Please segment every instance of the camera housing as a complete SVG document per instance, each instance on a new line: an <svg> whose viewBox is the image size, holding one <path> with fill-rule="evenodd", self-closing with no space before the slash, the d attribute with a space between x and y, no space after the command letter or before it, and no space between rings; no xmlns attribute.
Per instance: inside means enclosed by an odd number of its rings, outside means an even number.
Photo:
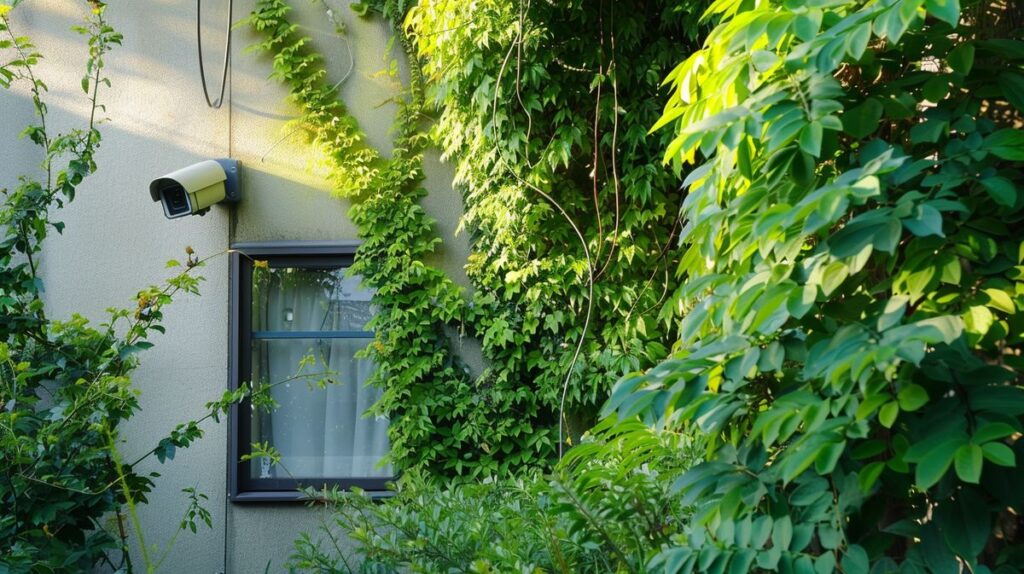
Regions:
<svg viewBox="0 0 1024 574"><path fill-rule="evenodd" d="M238 160L225 158L202 161L180 169L152 181L150 185L151 198L155 202L161 202L165 215L169 220L191 215L204 215L213 204L224 202L235 203L241 199L238 181Z"/></svg>

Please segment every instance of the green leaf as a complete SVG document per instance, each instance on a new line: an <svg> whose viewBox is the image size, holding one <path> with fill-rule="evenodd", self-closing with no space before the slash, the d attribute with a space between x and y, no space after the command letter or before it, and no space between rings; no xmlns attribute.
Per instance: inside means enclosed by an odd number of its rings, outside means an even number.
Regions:
<svg viewBox="0 0 1024 574"><path fill-rule="evenodd" d="M959 285L962 277L962 266L959 258L954 254L950 254L943 265L940 280L945 283L953 285Z"/></svg>
<svg viewBox="0 0 1024 574"><path fill-rule="evenodd" d="M858 473L858 480L862 490L865 492L869 492L883 472L886 466L885 462L878 461L867 464Z"/></svg>
<svg viewBox="0 0 1024 574"><path fill-rule="evenodd" d="M999 76L998 83L1006 100L1014 106L1019 111L1024 111L1024 77L1019 74L1011 72L1004 72Z"/></svg>
<svg viewBox="0 0 1024 574"><path fill-rule="evenodd" d="M915 207L913 216L903 220L903 224L910 232L919 237L924 237L932 235L944 237L941 214L938 210L931 206L926 204L920 204Z"/></svg>
<svg viewBox="0 0 1024 574"><path fill-rule="evenodd" d="M903 227L900 221L894 217L888 219L880 225L874 236L873 243L874 248L880 251L888 253L894 253L902 234Z"/></svg>
<svg viewBox="0 0 1024 574"><path fill-rule="evenodd" d="M788 515L775 520L774 527L772 533L772 537L773 546L782 549L788 549L793 537L793 527L791 519Z"/></svg>
<svg viewBox="0 0 1024 574"><path fill-rule="evenodd" d="M971 438L971 441L976 444L981 444L1013 435L1017 430L1008 424L1001 422L985 422L978 427Z"/></svg>
<svg viewBox="0 0 1024 574"><path fill-rule="evenodd" d="M1014 184L1009 180L1003 177L997 176L981 179L980 183L996 203L1008 207L1012 207L1016 204L1018 192Z"/></svg>
<svg viewBox="0 0 1024 574"><path fill-rule="evenodd" d="M842 117L843 129L847 133L855 138L860 139L864 138L873 133L879 126L879 121L882 117L883 107L881 103L875 98L869 98L862 104L843 113Z"/></svg>
<svg viewBox="0 0 1024 574"><path fill-rule="evenodd" d="M916 466L915 471L915 482L920 489L925 490L937 483L943 476L953 462L954 456L958 449L962 444L962 439L954 438L942 442L927 452Z"/></svg>
<svg viewBox="0 0 1024 574"><path fill-rule="evenodd" d="M764 515L757 518L753 524L751 536L751 547L755 548L759 548L763 547L770 537L773 529L774 520L769 516Z"/></svg>
<svg viewBox="0 0 1024 574"><path fill-rule="evenodd" d="M871 27L870 22L865 22L855 27L847 36L846 47L847 52L853 59L858 60L863 56L871 37Z"/></svg>
<svg viewBox="0 0 1024 574"><path fill-rule="evenodd" d="M1011 468L1016 467L1015 453L1012 449L1002 442L989 442L981 446L985 458L997 465Z"/></svg>
<svg viewBox="0 0 1024 574"><path fill-rule="evenodd" d="M817 296L817 289L815 285L809 283L800 288L792 291L787 302L787 309L791 316L798 318L802 318L813 305Z"/></svg>
<svg viewBox="0 0 1024 574"><path fill-rule="evenodd" d="M904 411L911 412L915 411L925 405L929 401L929 397L926 391L922 386L915 384L909 384L899 391L898 396L899 408Z"/></svg>
<svg viewBox="0 0 1024 574"><path fill-rule="evenodd" d="M818 454L815 459L815 469L818 474L825 475L832 474L839 459L846 450L846 441L840 441L838 442L832 442L826 445Z"/></svg>
<svg viewBox="0 0 1024 574"><path fill-rule="evenodd" d="M980 305L976 305L970 307L963 317L966 331L979 337L984 337L988 332L995 320L995 318L992 313L987 307Z"/></svg>
<svg viewBox="0 0 1024 574"><path fill-rule="evenodd" d="M912 126L910 133L911 143L915 144L930 143L938 142L941 137L946 133L949 126L948 122L943 120L932 119Z"/></svg>
<svg viewBox="0 0 1024 574"><path fill-rule="evenodd" d="M363 2L350 3L350 7L357 15L361 17L365 17L368 13L370 8L370 2L366 1L361 1Z"/></svg>
<svg viewBox="0 0 1024 574"><path fill-rule="evenodd" d="M739 167L741 174L749 180L753 180L754 172L751 162L751 148L753 144L748 141L749 138L743 138L738 144L736 149L737 165Z"/></svg>
<svg viewBox="0 0 1024 574"><path fill-rule="evenodd" d="M876 221L868 222L855 220L847 224L828 239L830 252L835 258L843 259L856 256L864 250L867 246L872 245L881 228L881 224Z"/></svg>
<svg viewBox="0 0 1024 574"><path fill-rule="evenodd" d="M987 545L991 531L991 519L988 503L972 488L966 487L956 491L954 500L943 502L934 512L935 522L941 532L946 544L953 552L972 563Z"/></svg>
<svg viewBox="0 0 1024 574"><path fill-rule="evenodd" d="M793 570L793 574L816 574L815 566L810 556L805 555L801 555L794 561Z"/></svg>
<svg viewBox="0 0 1024 574"><path fill-rule="evenodd" d="M822 124L817 121L813 121L804 127L799 136L799 145L801 149L812 156L816 157L820 156L822 140L823 130Z"/></svg>
<svg viewBox="0 0 1024 574"><path fill-rule="evenodd" d="M1000 158L1013 161L1024 161L1024 130L1009 128L1005 128L991 134L984 139L983 148Z"/></svg>
<svg viewBox="0 0 1024 574"><path fill-rule="evenodd" d="M746 574L751 571L751 567L757 555L756 550L749 548L739 548L730 562L729 570L730 574Z"/></svg>
<svg viewBox="0 0 1024 574"><path fill-rule="evenodd" d="M795 34L802 40L806 42L813 40L818 33L822 20L823 14L820 9L812 8L796 17L793 24Z"/></svg>
<svg viewBox="0 0 1024 574"><path fill-rule="evenodd" d="M772 548L758 553L757 556L757 564L762 569L770 571L775 571L779 563L781 556L781 549L773 546Z"/></svg>
<svg viewBox="0 0 1024 574"><path fill-rule="evenodd" d="M882 314L878 318L876 328L879 331L883 331L900 323L905 314L905 312L909 299L905 296L896 295L887 300Z"/></svg>
<svg viewBox="0 0 1024 574"><path fill-rule="evenodd" d="M817 557L815 560L814 569L816 574L833 574L836 570L836 561L835 554L829 552L825 552Z"/></svg>
<svg viewBox="0 0 1024 574"><path fill-rule="evenodd" d="M882 407L879 411L879 422L886 428L891 428L897 418L899 411L899 404L895 401L891 401L882 406Z"/></svg>
<svg viewBox="0 0 1024 574"><path fill-rule="evenodd" d="M982 448L974 444L965 444L958 449L955 454L955 469L959 478L965 482L976 484L980 481L982 467L983 453Z"/></svg>
<svg viewBox="0 0 1024 574"><path fill-rule="evenodd" d="M952 27L956 27L959 21L960 15L960 7L959 0L925 0L925 6L928 13L947 23Z"/></svg>
<svg viewBox="0 0 1024 574"><path fill-rule="evenodd" d="M994 308L1011 315L1016 314L1016 307L1008 294L1004 290L992 288L987 288L982 290L989 298L988 306Z"/></svg>
<svg viewBox="0 0 1024 574"><path fill-rule="evenodd" d="M943 75L937 75L926 81L922 88L922 94L927 101L937 103L944 99L949 92L949 80Z"/></svg>
<svg viewBox="0 0 1024 574"><path fill-rule="evenodd" d="M776 372L782 369L785 356L785 347L778 341L773 341L767 345L761 354L758 363L758 369L762 372Z"/></svg>
<svg viewBox="0 0 1024 574"><path fill-rule="evenodd" d="M808 506L812 504L822 497L828 490L828 482L820 478L815 478L798 486L793 492L790 497L790 503L796 506Z"/></svg>
<svg viewBox="0 0 1024 574"><path fill-rule="evenodd" d="M844 574L868 574L870 566L867 553L860 545L852 544L847 549L841 560L842 569Z"/></svg>
<svg viewBox="0 0 1024 574"><path fill-rule="evenodd" d="M847 265L840 261L834 261L824 268L821 287L824 294L828 297L833 292L845 281L849 274L849 269Z"/></svg>
<svg viewBox="0 0 1024 574"><path fill-rule="evenodd" d="M959 338L964 329L964 325L961 319L956 317L947 315L947 316L934 317L915 322L916 327L927 328L929 332L921 334L920 339L932 344L941 342L948 344Z"/></svg>
<svg viewBox="0 0 1024 574"><path fill-rule="evenodd" d="M766 50L755 50L751 55L751 62L756 70L763 73L775 66L779 61L779 57L773 52Z"/></svg>
<svg viewBox="0 0 1024 574"><path fill-rule="evenodd" d="M947 57L947 62L952 70L958 73L966 75L970 72L973 66L975 50L973 43L968 42L960 44L950 51Z"/></svg>
<svg viewBox="0 0 1024 574"><path fill-rule="evenodd" d="M879 15L874 19L873 24L874 31L877 36L886 38L890 45L896 45L907 29L910 21L903 17L900 10L893 7L889 9L881 11ZM911 2L904 2L904 5L911 5Z"/></svg>

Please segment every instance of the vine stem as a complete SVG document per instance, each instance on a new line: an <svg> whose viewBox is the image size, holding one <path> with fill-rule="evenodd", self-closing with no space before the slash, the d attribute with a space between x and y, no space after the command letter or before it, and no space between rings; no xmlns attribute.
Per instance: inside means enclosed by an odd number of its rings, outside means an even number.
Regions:
<svg viewBox="0 0 1024 574"><path fill-rule="evenodd" d="M593 135L593 168L591 174L593 181L593 200L595 211L595 217L598 229L598 242L596 248L595 258L600 259L602 252L604 235L602 218L598 194L599 186L597 174L600 157L600 140L599 125L601 114L600 106L601 102L603 82L603 78L596 86L596 98L594 110ZM598 4L598 18L600 31L599 54L600 52L598 75L603 75L605 71L603 58L604 54L603 1Z"/></svg>
<svg viewBox="0 0 1024 574"><path fill-rule="evenodd" d="M580 228L560 203L549 194L520 176L510 164L505 156L499 152L498 156L500 165L521 185L535 192L555 207L573 229L582 247L585 256L587 269L587 287L588 291L587 306L583 328L579 338L571 361L566 371L559 404L559 423L558 452L559 459L564 457L565 435L568 425L565 412L565 403L573 372L578 362L590 325L592 317L594 293L594 267L587 241ZM498 128L496 121L498 99L501 93L501 82L513 52L523 40L523 27L522 21L517 31L517 37L507 52L495 82L495 92L492 104L492 115L491 126L492 132L496 136ZM531 5L527 2L527 9Z"/></svg>
<svg viewBox="0 0 1024 574"><path fill-rule="evenodd" d="M612 80L613 100L613 108L612 112L613 120L612 143L612 176L614 187L615 209L615 222L612 237L612 243L605 262L601 269L597 274L598 278L602 277L613 261L613 256L618 245L618 237L621 220L621 210L620 203L621 185L618 173L618 159L619 105L617 75L616 47L615 36L615 9L613 5L611 9L610 22L610 39L612 58L608 68Z"/></svg>
<svg viewBox="0 0 1024 574"><path fill-rule="evenodd" d="M330 374L332 372L320 372L318 373L297 374L292 376L267 385L262 390L268 390L289 382L302 379L310 379ZM148 451L126 466L133 468L147 458L155 453L159 445ZM214 409L207 413L202 417L193 422L200 424L213 417L221 411L218 409ZM249 394L251 395L254 391L250 384Z"/></svg>
<svg viewBox="0 0 1024 574"><path fill-rule="evenodd" d="M95 56L93 59L93 65L95 72L93 79L92 92L90 100L91 105L87 136L84 151L91 152L94 143L93 140L95 128L95 116L97 108L97 100L101 79L100 75L102 67L104 66L103 57L109 50L108 43L103 35L103 28L106 22L103 16L105 10L105 6L95 10L96 20L93 25L96 32L95 37L98 38L98 45L95 49Z"/></svg>
<svg viewBox="0 0 1024 574"><path fill-rule="evenodd" d="M127 482L126 475L121 462L120 456L117 450L115 438L111 431L107 430L107 434L109 442L109 450L110 456L118 476L118 480L127 506L132 527L138 539L141 555L148 574L154 571L153 564L149 556L148 549L145 540L145 536L139 520L137 511L130 487Z"/></svg>
<svg viewBox="0 0 1024 574"><path fill-rule="evenodd" d="M16 49L21 60L25 63L24 67L28 75L27 78L32 84L31 91L33 95L34 106L36 111L40 118L41 127L43 138L43 145L46 155L45 164L47 171L47 189L51 188L51 181L52 171L50 167L50 141L48 135L46 123L46 107L43 103L39 87L40 83L36 79L31 65L28 56L24 51L13 31L8 18L4 15L2 19L13 45Z"/></svg>
<svg viewBox="0 0 1024 574"><path fill-rule="evenodd" d="M349 58L349 64L347 70L339 80L331 86L331 90L338 90L349 78L355 69L354 55L348 38L342 34L342 30L332 13L329 17L335 26L335 33L341 40L344 45ZM260 157L260 163L265 163L267 157L280 145L286 141L292 136L307 126L301 123L278 138Z"/></svg>

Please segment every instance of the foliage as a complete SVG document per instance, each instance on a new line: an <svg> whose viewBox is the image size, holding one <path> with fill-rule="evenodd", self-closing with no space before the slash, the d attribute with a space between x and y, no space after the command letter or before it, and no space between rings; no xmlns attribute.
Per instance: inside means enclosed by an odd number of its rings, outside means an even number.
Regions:
<svg viewBox="0 0 1024 574"><path fill-rule="evenodd" d="M1024 44L1009 33L1020 6L980 1L717 0L707 15L720 21L703 48L686 59L667 78L674 92L657 126L676 126L666 160L697 164L687 177L679 275L685 282L668 302L679 317L680 343L670 358L647 373L623 379L606 408L669 428L698 428L713 441L707 457L676 484L683 503L699 503L693 522L648 567L667 572L779 571L784 572L1018 572L1023 560L1021 497L1024 399L1021 383L1024 304L1024 197L1021 75Z"/></svg>
<svg viewBox="0 0 1024 574"><path fill-rule="evenodd" d="M327 83L322 58L308 47L309 40L287 18L291 8L284 0L260 0L249 18L249 24L266 38L255 48L273 55L274 77L285 83L303 114L300 122L309 129L313 145L323 153L336 194L354 201L350 214L365 241L360 247L352 271L361 275L366 283L376 289L374 301L379 310L368 326L376 332L375 340L366 352L378 366L368 382L386 389L380 411L390 416L391 459L402 465L416 459L439 471L462 460L450 452L459 439L439 437L439 429L452 428L452 417L459 414L457 398L465 394L470 382L466 371L449 349L445 325L456 321L463 305L459 289L441 271L423 262L440 241L432 234L432 222L417 202L426 194L421 186L423 137L416 131L415 101L400 100L401 109L396 143L392 158L386 159L366 143L364 135L337 96L337 87Z"/></svg>
<svg viewBox="0 0 1024 574"><path fill-rule="evenodd" d="M361 492L309 492L310 496L327 503L332 515L315 533L302 535L289 565L297 571L342 573L363 572L553 572L570 573L639 572L653 553L679 529L688 510L679 506L677 498L668 496L668 484L699 451L700 444L672 432L654 433L636 420L617 425L614 432L602 427L570 453L555 480L535 475L498 481L492 479L443 488L413 473L405 476L394 498L376 501ZM341 546L346 535L356 542L356 552L345 552Z"/></svg>
<svg viewBox="0 0 1024 574"><path fill-rule="evenodd" d="M465 216L462 224L469 232L474 249L466 268L474 289L472 303L463 319L468 332L480 338L488 367L476 384L487 391L481 400L493 407L492 421L473 429L486 446L506 448L512 458L531 452L534 463L550 459L561 436L588 427L612 383L625 372L648 367L664 357L671 337L656 318L663 295L676 284L667 271L676 264L669 247L678 228L674 205L679 199L675 175L661 166L658 139L645 134L658 115L657 85L683 47L697 35L693 10L671 2L464 3L423 1L411 10L406 21L423 58L429 93L440 113L432 134L456 168L456 183L464 193Z"/></svg>
<svg viewBox="0 0 1024 574"><path fill-rule="evenodd" d="M87 39L88 57L81 85L90 102L87 127L56 135L47 123L46 85L34 72L42 57L28 38L14 34L9 17L11 6L0 5L0 49L13 54L0 65L0 87L26 83L39 121L21 133L44 151L39 179L23 176L14 190L3 189L0 210L0 469L0 569L4 572L82 572L102 563L114 569L132 569L127 543L127 529L133 526L147 572L155 571L173 545L173 539L154 557L135 516L135 505L145 502L157 473L140 474L135 467L153 454L162 462L202 436L202 421L217 418L248 392L243 388L206 405L206 415L180 425L149 452L127 464L120 461L118 427L139 409L137 394L128 377L138 363L137 353L150 347L153 333L162 333L163 309L179 294L196 293L201 279L194 272L204 264L188 247L185 266L172 260L167 267L179 267L166 283L139 291L134 309L109 309L109 320L95 328L79 314L63 322L47 318L42 297L43 283L37 269L43 243L52 229L60 233L65 226L53 219L58 209L73 200L80 184L98 168L93 158L101 142L98 95L101 86L111 86L104 74L104 57L123 37L106 23L106 5L91 1L86 25L73 28ZM200 505L205 495L186 488L189 504L179 530L196 530L196 521L210 525L210 514Z"/></svg>
<svg viewBox="0 0 1024 574"><path fill-rule="evenodd" d="M262 0L248 21L264 38L258 49L273 56L274 76L288 86L314 144L327 159L336 193L353 201L351 215L364 241L353 270L377 291L376 342L366 351L379 367L371 382L385 390L374 410L391 418L392 461L400 468L420 467L437 476L486 476L550 463L559 449L559 434L577 434L592 423L598 404L617 377L665 358L670 335L657 317L662 300L675 284L668 271L676 264L670 245L679 228L675 210L668 207L680 199L675 176L660 165L657 140L671 138L645 134L660 112L656 87L675 59L679 45L696 36L692 10L669 3L601 2L595 9L580 2L518 5L507 3L368 1L355 6L361 14L376 13L393 22L405 22L395 33L410 63L411 86L399 99L396 152L389 160L370 149L328 80L320 58L290 18L286 0ZM465 222L474 245L467 270L475 293L466 305L457 286L427 262L439 241L417 200L423 198L421 152L426 142L418 127L434 110L441 113L432 134L455 163L467 206ZM449 331L480 338L488 368L474 380L448 346ZM643 66L617 66L617 62L644 62Z"/></svg>
<svg viewBox="0 0 1024 574"><path fill-rule="evenodd" d="M138 316L124 338L115 335L115 320L131 318L126 310L98 330L89 327L85 319L77 316L67 322L51 322L45 317L36 262L43 241L52 229L62 231L62 224L50 222L50 209L73 199L77 185L97 168L92 157L101 139L92 119L86 129L54 136L46 129L47 108L42 99L47 87L33 72L40 55L27 38L14 35L8 17L9 5L0 11L0 48L14 52L0 67L3 88L20 81L28 82L39 123L28 127L22 134L44 150L45 182L23 177L15 190L4 190L0 222L4 236L0 248L0 292L3 311L0 315L0 450L5 471L0 493L5 510L0 520L0 549L5 567L17 571L47 567L55 571L76 571L96 563L115 542L97 521L117 505L109 485L118 479L107 454L111 439L107 431L130 414L137 404L125 377L134 365L133 351L145 346L149 332L159 318L159 304L145 307L147 317ZM95 112L105 53L122 39L105 22L103 9L91 13L88 28L78 29L90 39L90 76L83 82ZM131 476L133 487L142 493L150 484L145 477Z"/></svg>

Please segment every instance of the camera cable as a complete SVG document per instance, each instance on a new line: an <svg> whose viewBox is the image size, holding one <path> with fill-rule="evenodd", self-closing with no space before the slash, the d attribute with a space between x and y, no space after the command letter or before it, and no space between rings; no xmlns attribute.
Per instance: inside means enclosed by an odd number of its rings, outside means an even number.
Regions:
<svg viewBox="0 0 1024 574"><path fill-rule="evenodd" d="M226 84L230 53L233 10L233 6L234 0L228 0L228 18L225 31L225 46L223 59L221 84L219 97L215 100L211 101L207 84L203 60L202 37L202 0L196 0L197 4L197 24L196 28L199 68L204 96L207 104L210 108L219 109L223 102Z"/></svg>

